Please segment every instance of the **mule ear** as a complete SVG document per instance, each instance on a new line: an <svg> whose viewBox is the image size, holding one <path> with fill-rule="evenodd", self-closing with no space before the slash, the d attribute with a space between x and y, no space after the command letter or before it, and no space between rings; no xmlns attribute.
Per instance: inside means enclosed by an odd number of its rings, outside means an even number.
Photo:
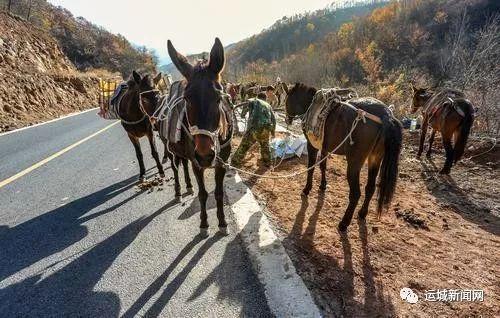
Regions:
<svg viewBox="0 0 500 318"><path fill-rule="evenodd" d="M141 77L139 73L138 74L135 70L132 72L132 76L135 82L138 84L141 82Z"/></svg>
<svg viewBox="0 0 500 318"><path fill-rule="evenodd" d="M216 38L213 46L210 53L209 67L214 73L219 74L222 70L224 67L225 60L224 53L224 49L222 44L218 37Z"/></svg>
<svg viewBox="0 0 500 318"><path fill-rule="evenodd" d="M162 73L161 72L159 73L154 77L153 82L155 86L159 83L162 77Z"/></svg>
<svg viewBox="0 0 500 318"><path fill-rule="evenodd" d="M168 52L171 59L173 63L180 72L185 78L189 80L192 77L193 73L193 67L188 61L186 57L176 51L176 50L169 39L167 43L168 48Z"/></svg>

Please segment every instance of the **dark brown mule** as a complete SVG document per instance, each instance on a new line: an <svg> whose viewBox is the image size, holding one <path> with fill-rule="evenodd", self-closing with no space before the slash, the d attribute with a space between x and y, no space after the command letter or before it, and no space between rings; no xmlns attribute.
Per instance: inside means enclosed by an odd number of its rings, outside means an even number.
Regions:
<svg viewBox="0 0 500 318"><path fill-rule="evenodd" d="M188 159L192 162L192 166L197 182L199 190L198 196L201 208L200 219L201 217L200 229L202 234L206 234L208 227L206 204L208 195L204 182L204 173L207 168L215 167L215 197L217 204L217 215L219 223L219 228L222 233L227 232L227 225L224 214L224 198L223 183L226 170L221 160L226 162L231 152L232 125L229 121L233 117L231 109L223 109L221 103L225 95L221 84L220 75L224 66L224 51L221 41L217 38L211 50L209 62L200 61L194 66L187 61L186 57L177 52L170 41L168 41L168 51L173 63L185 78L184 97L186 108L186 115L183 122L180 141L173 143L169 143L169 150L176 157ZM229 123L227 132L222 134L221 125L221 118L225 118ZM152 105L152 110L159 105Z"/></svg>
<svg viewBox="0 0 500 318"><path fill-rule="evenodd" d="M139 101L141 86L146 86L154 88L156 84L155 81L159 80L158 76L153 80L148 76L143 77L134 70L132 76L127 82L128 88L121 99L119 107L119 115L122 120L122 125L134 147L140 169L139 180L144 181L146 169L144 165L143 156L139 139L145 136L148 138L151 150L151 153L156 163L161 178L165 176L163 168L156 148L152 125L140 109Z"/></svg>
<svg viewBox="0 0 500 318"><path fill-rule="evenodd" d="M463 93L459 91L451 89L444 89L437 92L422 88L416 88L412 85L413 92L412 113L416 113L418 109L422 108L423 119L418 153L416 157L420 157L423 151L426 136L429 125L432 129L428 150L426 156L430 158L435 135L436 131L441 132L443 145L446 153L446 160L443 167L440 171L441 174L449 174L452 166L455 163L462 157L474 119L474 108L470 101L466 99ZM451 144L454 139L454 145Z"/></svg>
<svg viewBox="0 0 500 318"><path fill-rule="evenodd" d="M402 126L392 115L386 105L374 98L356 98L349 101L352 106L363 110L380 118L382 125L366 118L366 124L361 120L352 134L353 145L348 139L334 154L347 156L347 177L350 189L348 206L339 226L339 230L345 231L349 225L361 194L359 182L360 170L368 158L368 179L365 189L365 196L363 204L358 214L359 220L364 220L368 212L369 204L375 190L377 174L381 171L377 211L379 215L391 202L395 189L397 179L399 158L402 144ZM336 99L331 101L331 110L326 119L322 149L315 149L308 138L308 167L312 167L316 163L318 150L321 151L321 159L336 148L349 133L358 115L356 111ZM298 83L288 92L286 101L287 123L291 124L294 117L301 116L306 113L316 93L317 89ZM320 163L321 177L320 191L326 191L326 159ZM308 195L312 187L313 169L308 172L306 184L302 195Z"/></svg>
<svg viewBox="0 0 500 318"><path fill-rule="evenodd" d="M236 84L232 83L227 83L225 87L226 87L226 93L228 93L229 94L231 98L231 102L234 104L237 103L238 96L240 93L241 88L241 84L240 83Z"/></svg>

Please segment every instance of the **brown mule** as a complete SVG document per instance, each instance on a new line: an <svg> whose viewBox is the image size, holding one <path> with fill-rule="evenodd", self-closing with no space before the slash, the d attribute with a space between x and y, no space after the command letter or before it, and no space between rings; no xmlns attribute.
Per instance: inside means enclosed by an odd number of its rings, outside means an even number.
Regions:
<svg viewBox="0 0 500 318"><path fill-rule="evenodd" d="M224 164L230 156L233 124L231 120L233 116L231 108L227 108L221 103L226 96L221 83L220 74L223 70L225 58L222 44L217 37L211 50L209 62L202 60L193 66L187 61L186 57L177 52L170 41L168 41L168 51L173 63L186 80L180 87L185 104L186 116L184 116L180 133L180 140L168 144L169 151L175 157L190 159L199 189L198 196L201 208L200 219L200 231L203 235L207 234L208 226L206 205L208 196L204 182L204 173L207 168L215 168L215 197L217 205L217 216L219 223L219 228L222 233L227 233L227 224L224 213L224 192L223 185L226 169ZM150 117L159 106L159 100L152 94L143 94L145 110Z"/></svg>
<svg viewBox="0 0 500 318"><path fill-rule="evenodd" d="M154 158L161 178L163 178L165 174L156 148L152 124L147 120L147 116L144 115L140 108L139 102L140 92L140 87L143 86L154 88L157 83L153 83L159 78L158 76L152 81L147 74L144 78L134 70L131 79L127 81L128 88L121 100L118 109L119 116L122 120L122 125L134 147L140 170L139 177L139 181L143 182L145 178L145 169L141 147L139 139L145 136L147 136L150 145L152 157Z"/></svg>
<svg viewBox="0 0 500 318"><path fill-rule="evenodd" d="M359 220L364 220L367 216L370 201L375 191L377 175L381 172L377 211L379 215L389 206L394 194L397 180L399 160L402 144L402 127L399 121L395 119L385 104L373 98L355 98L348 101L350 105L376 116L380 120L381 124L367 118L366 123L360 122L352 134L352 144L348 139L334 154L346 156L347 162L347 178L349 185L349 203L344 215L338 227L340 231L345 231L350 223L361 194L359 180L361 167L368 159L368 178L365 190L365 196L363 204L358 214ZM311 168L308 172L306 185L303 190L303 195L307 196L312 188L313 167L316 163L318 151L321 151L320 159L325 160L320 163L321 175L320 191L326 191L326 155L336 149L349 133L358 115L357 111L348 106L339 99L330 100L329 109L324 126L324 134L321 149L315 149L304 128L304 134L308 142L308 167ZM309 108L318 90L298 82L288 93L286 100L287 123L291 124L294 117L304 115Z"/></svg>
<svg viewBox="0 0 500 318"><path fill-rule="evenodd" d="M452 166L462 157L474 119L474 108L470 101L466 99L463 93L459 91L451 89L445 89L435 92L428 89L421 88L417 88L412 85L413 92L412 109L412 113L416 113L418 109L422 108L422 113L423 119L418 153L416 157L420 157L423 151L426 136L429 125L432 129L428 150L426 156L430 159L435 135L436 131L441 132L443 145L446 153L446 160L443 167L440 171L441 174L449 174ZM451 144L454 139L454 145Z"/></svg>

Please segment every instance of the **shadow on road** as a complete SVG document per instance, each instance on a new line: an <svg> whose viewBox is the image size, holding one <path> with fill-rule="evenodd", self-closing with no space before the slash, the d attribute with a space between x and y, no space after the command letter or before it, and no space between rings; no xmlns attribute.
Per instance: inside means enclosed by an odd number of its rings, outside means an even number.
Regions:
<svg viewBox="0 0 500 318"><path fill-rule="evenodd" d="M259 281L252 269L248 256L244 250L238 234L233 239L226 243L224 254L221 261L199 285L188 299L188 301L193 301L203 295L211 285L216 284L218 288L217 299L231 299L242 306L241 317L272 317L266 302L264 293ZM125 313L122 317L134 317L143 312L145 317L155 317L159 316L196 266L200 266L200 262L203 257L210 257L210 249L219 241L231 239L219 233L217 233L205 240L201 236L196 236L188 242L169 266L165 270L141 295ZM181 215L180 220L184 220L198 213L200 209L198 200L195 196L189 207ZM196 252L172 279L169 278L179 265L199 244ZM208 199L213 203L207 203L207 213L215 213L215 201ZM231 187L236 185L234 178L225 178L225 185ZM146 311L144 307L151 299L157 297L154 302ZM226 203L225 208L226 218L230 218L230 208ZM252 219L261 217L260 212L252 215ZM213 199L213 191L208 197ZM248 223L259 222L254 220ZM211 224L212 229L216 225Z"/></svg>
<svg viewBox="0 0 500 318"><path fill-rule="evenodd" d="M149 216L140 218L125 227L113 235L97 245L50 276L44 277L40 274L35 275L1 290L0 295L2 302L0 306L0 312L7 317L118 317L121 308L119 296L111 292L96 292L94 288L104 273L123 250L133 242L138 235L152 220L177 203L173 200L166 205Z"/></svg>
<svg viewBox="0 0 500 318"><path fill-rule="evenodd" d="M114 206L88 216L83 216L87 213L135 185L136 176L114 184L96 192L68 203L53 210L42 214L28 221L10 228L3 226L0 232L0 281L21 270L53 254L61 251L84 238L88 233L83 223L101 215L111 212L140 194L140 192L136 193Z"/></svg>

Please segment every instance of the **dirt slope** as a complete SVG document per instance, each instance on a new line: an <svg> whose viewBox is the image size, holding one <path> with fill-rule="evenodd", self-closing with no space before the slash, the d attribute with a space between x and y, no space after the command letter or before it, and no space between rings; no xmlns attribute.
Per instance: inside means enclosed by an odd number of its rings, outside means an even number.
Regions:
<svg viewBox="0 0 500 318"><path fill-rule="evenodd" d="M10 130L57 117L64 114L97 106L97 78L77 72L72 64L65 56L54 39L29 23L0 11L0 131Z"/></svg>
<svg viewBox="0 0 500 318"><path fill-rule="evenodd" d="M305 175L291 179L275 180L259 178L244 178L270 214L295 265L326 317L498 317L500 276L499 262L500 206L499 170L495 165L498 161L500 146L472 160L466 160L453 167L451 176L441 176L437 172L442 165L444 155L439 140L435 143L436 152L432 159L414 159L418 136L405 134L397 192L391 210L378 221L373 210L374 202L366 224L358 223L355 216L346 236L339 234L336 229L347 205L348 185L345 177L346 163L343 157L336 156L328 162L328 189L323 195L318 193L320 176L319 169L315 171L314 186L308 199L301 198L301 190L305 182ZM429 302L424 299L425 290L448 289L484 289L484 302ZM274 171L280 175L305 169L307 158L286 160ZM255 146L251 150L243 169L268 174L269 170L258 165L259 151ZM402 287L410 287L421 299L413 306L400 299L399 292ZM471 139L465 159L491 147ZM366 182L366 167L362 171L361 190Z"/></svg>

